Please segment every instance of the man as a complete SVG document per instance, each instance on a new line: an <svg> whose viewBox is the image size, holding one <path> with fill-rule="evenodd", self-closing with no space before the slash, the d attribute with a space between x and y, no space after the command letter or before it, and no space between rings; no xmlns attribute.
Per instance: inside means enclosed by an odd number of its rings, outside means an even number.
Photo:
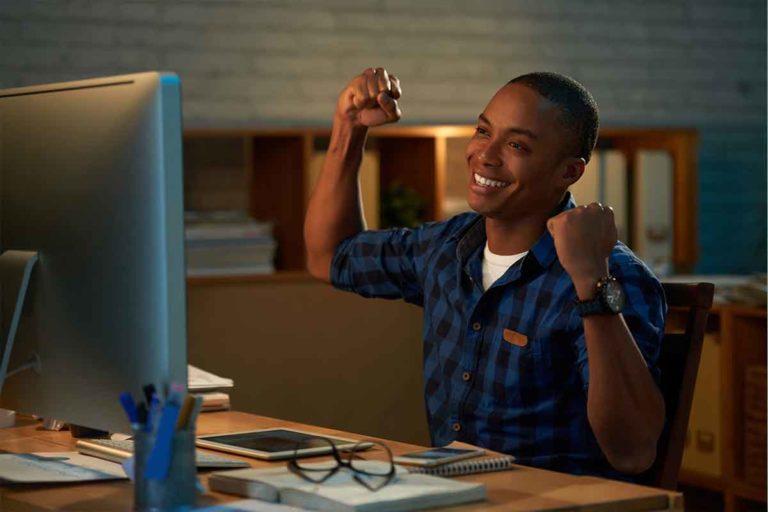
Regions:
<svg viewBox="0 0 768 512"><path fill-rule="evenodd" d="M305 233L310 273L338 287L367 296L398 298L424 306L424 364L425 396L432 443L441 446L456 439L514 455L520 463L575 473L622 478L647 470L655 459L657 441L664 425L664 403L654 378L666 312L661 284L627 247L618 242L612 210L598 204L576 207L568 188L581 177L595 144L598 125L597 108L590 94L573 79L547 72L521 76L499 89L479 117L476 132L467 146L468 203L475 212L412 229L364 231L358 188L358 171L368 128L399 120L400 80L379 68L366 70L349 83L338 99L330 144L324 166L307 211Z"/></svg>

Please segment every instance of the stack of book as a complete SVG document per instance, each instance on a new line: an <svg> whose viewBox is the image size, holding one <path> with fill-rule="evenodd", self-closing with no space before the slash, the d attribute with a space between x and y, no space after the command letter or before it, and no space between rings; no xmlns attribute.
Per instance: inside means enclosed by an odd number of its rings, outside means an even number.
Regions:
<svg viewBox="0 0 768 512"><path fill-rule="evenodd" d="M230 410L230 396L226 391L234 387L234 383L232 379L224 378L203 370L188 364L188 392L202 396L203 399L201 411L205 412L209 411Z"/></svg>
<svg viewBox="0 0 768 512"><path fill-rule="evenodd" d="M238 211L221 211L219 212L186 212L185 217L185 238L187 275L194 276L257 274L273 273L276 243L272 234L272 223L257 221Z"/></svg>

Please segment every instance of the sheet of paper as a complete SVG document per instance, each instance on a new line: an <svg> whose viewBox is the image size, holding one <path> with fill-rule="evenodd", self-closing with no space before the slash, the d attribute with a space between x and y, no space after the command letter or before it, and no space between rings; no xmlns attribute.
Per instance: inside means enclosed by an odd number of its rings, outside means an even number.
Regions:
<svg viewBox="0 0 768 512"><path fill-rule="evenodd" d="M120 464L93 457L83 455L77 452L36 452L38 453L0 454L0 480L4 483L48 483L124 479L126 476Z"/></svg>
<svg viewBox="0 0 768 512"><path fill-rule="evenodd" d="M195 509L196 512L304 512L308 509L299 508L291 506L254 499L247 499L209 507L201 509Z"/></svg>
<svg viewBox="0 0 768 512"><path fill-rule="evenodd" d="M188 389L191 391L210 390L222 388L230 388L234 386L234 383L232 379L224 378L188 364Z"/></svg>

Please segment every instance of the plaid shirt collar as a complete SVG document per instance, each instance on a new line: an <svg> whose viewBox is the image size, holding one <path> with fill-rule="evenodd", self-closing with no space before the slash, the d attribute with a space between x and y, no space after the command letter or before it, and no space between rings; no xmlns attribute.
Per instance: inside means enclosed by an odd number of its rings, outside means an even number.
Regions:
<svg viewBox="0 0 768 512"><path fill-rule="evenodd" d="M457 242L456 251L456 256L465 273L475 279L482 279L482 257L472 257L476 255L481 256L486 241L485 222L485 217L478 215L476 220L472 222L464 229L451 236L448 241ZM514 265L505 275L496 282L494 286L507 284L520 278L537 275L551 265L556 260L556 252L553 238L546 228L544 232L539 238L519 264ZM564 197L552 213L551 217L576 206L572 193L568 190Z"/></svg>

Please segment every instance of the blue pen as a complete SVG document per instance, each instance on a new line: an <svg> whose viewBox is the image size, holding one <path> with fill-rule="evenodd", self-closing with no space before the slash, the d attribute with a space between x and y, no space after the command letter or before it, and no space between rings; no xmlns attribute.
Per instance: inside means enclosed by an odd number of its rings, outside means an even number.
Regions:
<svg viewBox="0 0 768 512"><path fill-rule="evenodd" d="M145 431L150 432L154 431L160 410L160 400L157 393L153 392L151 396L147 418L145 426Z"/></svg>
<svg viewBox="0 0 768 512"><path fill-rule="evenodd" d="M132 429L137 430L141 427L139 419L138 411L132 397L130 393L126 391L119 395L119 399L122 406L126 413L131 424Z"/></svg>
<svg viewBox="0 0 768 512"><path fill-rule="evenodd" d="M173 439L176 429L176 425L180 411L180 406L176 396L171 395L163 407L155 435L155 441L151 451L147 459L144 474L145 478L152 480L163 480L167 477L170 467L173 445Z"/></svg>

